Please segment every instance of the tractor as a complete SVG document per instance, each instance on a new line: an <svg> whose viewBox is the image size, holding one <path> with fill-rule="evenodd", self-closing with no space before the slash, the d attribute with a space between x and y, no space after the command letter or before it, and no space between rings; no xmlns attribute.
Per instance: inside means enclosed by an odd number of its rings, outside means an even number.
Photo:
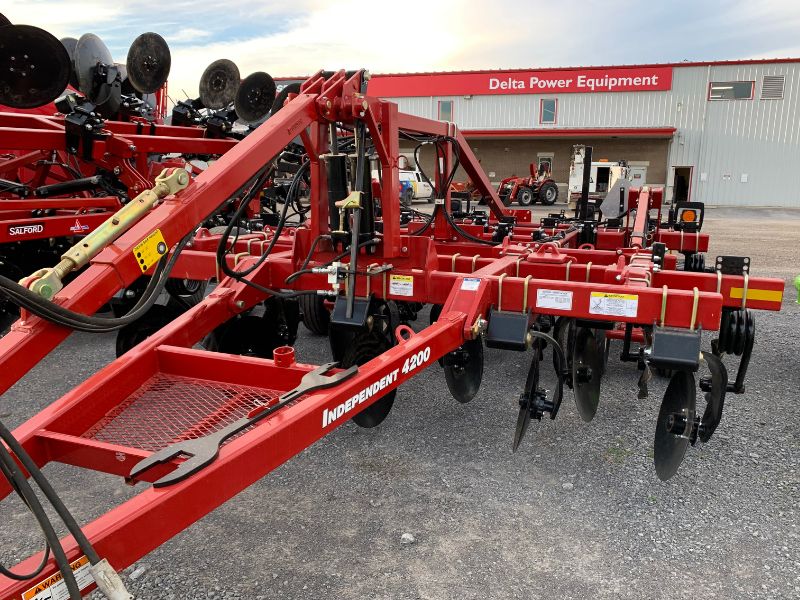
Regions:
<svg viewBox="0 0 800 600"><path fill-rule="evenodd" d="M530 177L521 177L513 176L503 179L498 188L498 195L507 207L515 201L522 206L528 206L538 201L545 205L552 205L558 200L558 188L550 173L543 164L537 169L536 163L530 163Z"/></svg>

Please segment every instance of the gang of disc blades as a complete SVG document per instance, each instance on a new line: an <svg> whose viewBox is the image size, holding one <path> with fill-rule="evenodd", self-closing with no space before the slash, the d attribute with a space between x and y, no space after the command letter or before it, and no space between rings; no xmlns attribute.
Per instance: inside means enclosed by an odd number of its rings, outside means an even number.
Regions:
<svg viewBox="0 0 800 600"><path fill-rule="evenodd" d="M275 100L276 94L276 85L272 77L264 72L256 72L247 76L241 83L236 93L234 101L235 111L241 120L248 123L255 123L268 116Z"/></svg>
<svg viewBox="0 0 800 600"><path fill-rule="evenodd" d="M572 374L574 395L577 409L582 419L587 422L591 421L594 417L598 408L605 350L598 341L598 338L593 330L583 327L578 329L575 340L572 365Z"/></svg>
<svg viewBox="0 0 800 600"><path fill-rule="evenodd" d="M171 65L171 53L165 40L158 33L149 32L139 35L134 41L129 50L126 62L128 79L133 87L143 94L153 93L163 86L169 76Z"/></svg>
<svg viewBox="0 0 800 600"><path fill-rule="evenodd" d="M21 109L35 108L50 103L62 94L67 86L70 75L70 63L67 51L59 40L43 29L27 25L9 25L0 28L0 104Z"/></svg>
<svg viewBox="0 0 800 600"><path fill-rule="evenodd" d="M461 347L452 353L459 360L453 361L451 357L447 357L444 368L444 374L448 389L456 400L461 403L466 403L472 400L479 390L484 370L484 353L482 340L480 336L472 340L466 340ZM455 364L447 364L448 362L455 362Z"/></svg>
<svg viewBox="0 0 800 600"><path fill-rule="evenodd" d="M240 82L240 75L238 67L231 61L227 59L220 59L210 64L205 70L199 83L200 99L205 107L214 110L224 108L234 101Z"/></svg>
<svg viewBox="0 0 800 600"><path fill-rule="evenodd" d="M79 38L75 48L74 65L80 92L93 103L100 104L107 102L111 94L111 82L104 82L96 87L95 72L99 65L116 68L111 53L99 37L91 33L86 33Z"/></svg>
<svg viewBox="0 0 800 600"><path fill-rule="evenodd" d="M671 378L664 395L658 415L654 439L654 466L659 479L666 481L676 473L683 460L691 439L682 425L670 425L677 420L693 421L695 417L696 405L696 392L694 376L691 372L682 370L675 372Z"/></svg>

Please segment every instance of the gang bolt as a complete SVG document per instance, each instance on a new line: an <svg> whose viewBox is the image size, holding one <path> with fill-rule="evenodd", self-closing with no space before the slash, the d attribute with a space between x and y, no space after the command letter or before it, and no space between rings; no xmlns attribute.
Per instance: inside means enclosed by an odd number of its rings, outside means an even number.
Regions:
<svg viewBox="0 0 800 600"><path fill-rule="evenodd" d="M408 248L404 246L404 247L401 248L401 252L406 253L408 252Z"/></svg>
<svg viewBox="0 0 800 600"><path fill-rule="evenodd" d="M245 306L245 302L241 300L239 300L235 302L236 307L240 309L243 309Z"/></svg>

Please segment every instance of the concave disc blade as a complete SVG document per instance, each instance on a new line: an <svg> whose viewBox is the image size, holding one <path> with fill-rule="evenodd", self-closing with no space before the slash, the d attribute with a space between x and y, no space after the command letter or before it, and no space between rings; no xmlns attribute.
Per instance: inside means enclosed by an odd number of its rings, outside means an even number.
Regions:
<svg viewBox="0 0 800 600"><path fill-rule="evenodd" d="M285 86L277 95L273 104L270 115L273 115L283 108L289 93L298 94L300 91L301 83L292 83Z"/></svg>
<svg viewBox="0 0 800 600"><path fill-rule="evenodd" d="M257 122L268 116L274 102L276 94L276 86L274 80L269 74L262 72L254 72L243 80L237 91L234 102L235 111L242 120L249 123Z"/></svg>
<svg viewBox="0 0 800 600"><path fill-rule="evenodd" d="M577 409L582 419L587 422L591 421L595 416L599 403L601 382L603 370L604 348L599 344L598 339L593 330L589 328L580 328L576 335L572 367L574 395Z"/></svg>
<svg viewBox="0 0 800 600"><path fill-rule="evenodd" d="M709 441L717 427L721 419L727 387L728 380L727 369L720 358L710 353L703 353L703 360L707 364L710 374L710 389L705 392L706 407L701 421L702 426L699 432L699 437L704 443Z"/></svg>
<svg viewBox="0 0 800 600"><path fill-rule="evenodd" d="M213 110L223 108L227 106L234 101L240 82L239 68L231 61L227 59L219 59L208 66L201 77L199 88L201 101L205 107Z"/></svg>
<svg viewBox="0 0 800 600"><path fill-rule="evenodd" d="M346 368L355 365L362 365L386 352L391 346L386 337L377 333L370 332L357 335L352 341L346 350L340 362L340 368ZM361 411L352 418L353 422L363 428L371 428L380 424L388 415L394 403L396 392L395 388L366 408Z"/></svg>
<svg viewBox="0 0 800 600"><path fill-rule="evenodd" d="M69 82L71 86L77 90L79 86L74 64L75 49L78 41L76 38L70 37L65 37L60 40L62 44L65 48L69 56L70 64L70 77Z"/></svg>
<svg viewBox="0 0 800 600"><path fill-rule="evenodd" d="M525 385L520 403L520 409L518 415L512 447L512 451L516 452L529 426L531 419L530 403L533 402L534 396L538 388L539 378L539 366L540 358L541 340L537 338L532 345L532 358L531 365L527 374Z"/></svg>
<svg viewBox="0 0 800 600"><path fill-rule="evenodd" d="M460 364L446 365L443 370L448 388L455 399L461 403L466 403L472 400L479 390L482 380L484 365L484 357L483 344L480 336L475 339L466 341L456 353L467 359L458 362Z"/></svg>
<svg viewBox="0 0 800 600"><path fill-rule="evenodd" d="M128 78L132 86L144 94L154 93L166 82L170 72L171 64L171 53L165 40L156 33L148 32L138 36L131 45L126 62Z"/></svg>
<svg viewBox="0 0 800 600"><path fill-rule="evenodd" d="M59 40L43 29L27 25L9 25L0 28L0 104L22 109L39 107L51 102L64 92L70 78L70 63L68 53Z"/></svg>
<svg viewBox="0 0 800 600"><path fill-rule="evenodd" d="M696 393L694 376L688 371L676 371L671 378L662 401L658 416L654 440L654 464L658 478L665 482L676 473L683 460L690 442L689 435L677 435L669 431L668 422L677 415L687 420L694 420L695 412Z"/></svg>
<svg viewBox="0 0 800 600"><path fill-rule="evenodd" d="M99 37L94 34L88 33L80 37L75 48L74 62L75 72L77 76L79 89L90 101L100 104L108 100L109 90L107 85L101 85L99 89L95 89L95 69L100 65L113 66L114 62L111 53Z"/></svg>

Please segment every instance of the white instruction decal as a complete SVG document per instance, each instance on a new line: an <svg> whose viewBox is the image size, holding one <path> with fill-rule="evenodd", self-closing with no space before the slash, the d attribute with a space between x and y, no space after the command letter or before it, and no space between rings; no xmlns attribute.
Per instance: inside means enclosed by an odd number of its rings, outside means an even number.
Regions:
<svg viewBox="0 0 800 600"><path fill-rule="evenodd" d="M390 275L389 293L392 295L410 297L414 295L414 283L413 276L407 275Z"/></svg>
<svg viewBox="0 0 800 600"><path fill-rule="evenodd" d="M536 306L540 308L563 310L571 311L572 307L573 292L557 290L539 289L537 292L537 299Z"/></svg>
<svg viewBox="0 0 800 600"><path fill-rule="evenodd" d="M22 600L69 600L70 596L66 584L63 580L63 575L59 572L42 581L22 594ZM70 564L78 586L81 591L95 582L90 572L90 563L87 557L83 556Z"/></svg>
<svg viewBox="0 0 800 600"><path fill-rule="evenodd" d="M638 296L633 294L621 294L601 292L591 292L589 311L590 314L594 314L611 316L636 317L638 312Z"/></svg>
<svg viewBox="0 0 800 600"><path fill-rule="evenodd" d="M461 285L460 289L464 291L474 291L478 290L481 280L480 278L464 278Z"/></svg>

